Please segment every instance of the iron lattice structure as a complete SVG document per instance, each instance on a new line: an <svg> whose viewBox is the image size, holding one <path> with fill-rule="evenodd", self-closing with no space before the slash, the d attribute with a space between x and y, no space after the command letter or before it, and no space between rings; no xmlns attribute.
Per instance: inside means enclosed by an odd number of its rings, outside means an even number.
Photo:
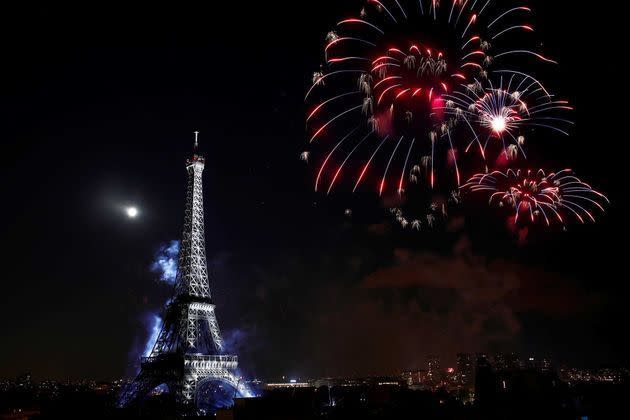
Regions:
<svg viewBox="0 0 630 420"><path fill-rule="evenodd" d="M247 391L235 374L238 364L237 356L224 354L224 347L210 292L205 247L202 176L205 160L197 151L197 133L196 131L194 154L186 163L188 182L184 225L179 256L174 298L166 305L163 316L163 326L149 356L142 358L140 373L123 393L119 401L121 407L129 406L139 402L156 387L162 384L166 384L184 410L191 411L196 407L196 391L206 381L218 381L232 385L241 395L246 395Z"/></svg>

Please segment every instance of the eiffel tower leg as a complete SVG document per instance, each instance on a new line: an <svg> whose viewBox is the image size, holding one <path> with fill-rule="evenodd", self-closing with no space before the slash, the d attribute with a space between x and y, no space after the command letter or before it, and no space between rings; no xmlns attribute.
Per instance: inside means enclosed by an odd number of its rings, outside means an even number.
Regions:
<svg viewBox="0 0 630 420"><path fill-rule="evenodd" d="M232 372L229 372L227 376L227 380L236 390L239 397L249 398L253 396L249 389L243 381Z"/></svg>
<svg viewBox="0 0 630 420"><path fill-rule="evenodd" d="M162 383L159 379L141 372L121 393L117 405L120 408L134 406L147 396L149 392Z"/></svg>
<svg viewBox="0 0 630 420"><path fill-rule="evenodd" d="M214 309L207 313L207 320L210 332L211 332L213 342L216 349L219 353L222 353L224 349L223 341L221 335L217 319L215 314Z"/></svg>
<svg viewBox="0 0 630 420"><path fill-rule="evenodd" d="M181 319L180 330L179 334L185 341L186 348L193 349L197 346L199 338L199 332L197 320L195 318L193 310L190 309L190 307L184 307L182 310Z"/></svg>
<svg viewBox="0 0 630 420"><path fill-rule="evenodd" d="M195 400L195 396L197 384L197 379L192 375L186 374L183 379L181 387L182 387L181 396L181 402L186 405L194 404Z"/></svg>

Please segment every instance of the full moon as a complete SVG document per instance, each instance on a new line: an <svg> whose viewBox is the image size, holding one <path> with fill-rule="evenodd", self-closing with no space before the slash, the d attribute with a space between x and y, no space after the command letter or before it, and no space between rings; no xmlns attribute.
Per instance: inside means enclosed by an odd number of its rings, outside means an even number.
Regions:
<svg viewBox="0 0 630 420"><path fill-rule="evenodd" d="M134 218L138 215L138 211L136 207L128 207L126 210L127 216L130 218Z"/></svg>

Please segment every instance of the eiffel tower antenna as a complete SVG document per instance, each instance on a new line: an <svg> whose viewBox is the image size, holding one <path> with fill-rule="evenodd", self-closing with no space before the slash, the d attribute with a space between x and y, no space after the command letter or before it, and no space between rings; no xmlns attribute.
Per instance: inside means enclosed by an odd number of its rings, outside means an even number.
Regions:
<svg viewBox="0 0 630 420"><path fill-rule="evenodd" d="M125 407L138 403L160 384L167 384L170 392L174 394L182 413L193 413L197 400L197 391L210 381L218 381L231 386L242 396L249 396L248 390L235 373L238 366L237 356L224 353L224 345L215 312L215 305L211 297L206 258L204 224L202 176L205 165L205 158L198 153L198 131L195 131L194 151L186 163L188 180L184 224L180 246L174 296L167 304L162 315L163 326L149 355L141 359L141 371L133 382L121 394L118 406Z"/></svg>
<svg viewBox="0 0 630 420"><path fill-rule="evenodd" d="M195 134L194 145L194 149L193 149L195 153L198 151L198 137L199 131L195 131L194 134Z"/></svg>

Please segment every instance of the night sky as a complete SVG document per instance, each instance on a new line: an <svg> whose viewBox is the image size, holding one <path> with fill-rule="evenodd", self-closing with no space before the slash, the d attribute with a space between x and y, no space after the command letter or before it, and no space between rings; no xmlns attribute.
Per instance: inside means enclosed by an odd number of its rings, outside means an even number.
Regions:
<svg viewBox="0 0 630 420"><path fill-rule="evenodd" d="M193 130L199 130L201 149L207 158L204 176L207 255L221 329L239 356L242 369L249 376L312 376L386 374L424 365L427 354L439 354L450 364L458 351L513 351L532 353L577 366L628 363L626 244L627 233L625 104L628 87L623 75L622 12L564 1L535 1L537 36L544 40L544 51L561 63L550 83L576 106L576 127L570 138L549 135L543 163L558 169L569 165L610 197L613 205L597 225L571 226L568 232L538 233L520 244L490 210L480 209L454 221L458 228L413 234L399 230L374 200L360 198L353 203L354 217L344 217L345 201L312 193L312 169L298 159L305 143L303 94L313 70L319 66L322 39L337 19L358 10L357 1L322 0L315 2L213 2L134 5L13 5L0 12L1 68L0 88L2 259L0 378L30 371L37 378L113 378L131 374L146 336L146 319L161 306L172 290L148 270L159 246L179 238L183 220L186 175L183 163L192 150ZM130 221L120 208L136 204L141 216Z"/></svg>

